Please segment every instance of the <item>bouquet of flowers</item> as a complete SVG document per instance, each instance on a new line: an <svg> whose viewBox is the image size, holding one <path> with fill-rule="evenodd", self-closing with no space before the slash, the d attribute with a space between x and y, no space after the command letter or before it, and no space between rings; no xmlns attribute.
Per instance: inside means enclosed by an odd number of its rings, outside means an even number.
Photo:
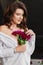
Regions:
<svg viewBox="0 0 43 65"><path fill-rule="evenodd" d="M26 34L25 32L18 30L17 31L13 31L12 34L13 35L17 36L18 38L18 44L20 45L25 44L27 40L29 40L31 36Z"/></svg>

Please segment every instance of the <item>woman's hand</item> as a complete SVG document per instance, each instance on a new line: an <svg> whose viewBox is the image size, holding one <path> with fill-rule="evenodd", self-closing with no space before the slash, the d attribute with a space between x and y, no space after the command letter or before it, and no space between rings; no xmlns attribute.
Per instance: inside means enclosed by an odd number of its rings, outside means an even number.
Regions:
<svg viewBox="0 0 43 65"><path fill-rule="evenodd" d="M26 45L25 44L23 45L19 45L13 50L16 50L16 52L24 52L26 49Z"/></svg>
<svg viewBox="0 0 43 65"><path fill-rule="evenodd" d="M32 31L34 30L29 29L29 31L27 28L26 34L28 35L32 35L31 36L36 34Z"/></svg>

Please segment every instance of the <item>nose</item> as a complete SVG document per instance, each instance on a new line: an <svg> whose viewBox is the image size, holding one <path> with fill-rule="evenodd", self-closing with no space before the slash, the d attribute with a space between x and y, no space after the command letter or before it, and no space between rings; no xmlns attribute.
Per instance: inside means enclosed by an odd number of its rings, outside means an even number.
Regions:
<svg viewBox="0 0 43 65"><path fill-rule="evenodd" d="M20 19L23 19L23 16L20 16Z"/></svg>

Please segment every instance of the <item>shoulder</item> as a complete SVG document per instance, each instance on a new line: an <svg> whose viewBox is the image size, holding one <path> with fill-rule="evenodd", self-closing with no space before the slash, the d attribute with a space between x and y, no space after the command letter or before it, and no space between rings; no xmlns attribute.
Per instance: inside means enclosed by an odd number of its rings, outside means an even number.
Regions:
<svg viewBox="0 0 43 65"><path fill-rule="evenodd" d="M1 25L0 28L1 30Z"/></svg>
<svg viewBox="0 0 43 65"><path fill-rule="evenodd" d="M0 28L0 32L4 33L9 35L11 31L10 30L6 25L2 25ZM9 31L9 32L8 33L8 31Z"/></svg>

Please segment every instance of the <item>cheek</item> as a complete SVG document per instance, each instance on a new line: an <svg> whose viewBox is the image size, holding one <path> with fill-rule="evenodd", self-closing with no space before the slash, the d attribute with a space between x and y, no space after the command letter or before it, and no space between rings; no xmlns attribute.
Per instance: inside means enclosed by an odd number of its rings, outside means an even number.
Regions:
<svg viewBox="0 0 43 65"><path fill-rule="evenodd" d="M14 17L15 21L16 20L20 17L16 15Z"/></svg>
<svg viewBox="0 0 43 65"><path fill-rule="evenodd" d="M14 22L17 18L15 15L13 18Z"/></svg>

